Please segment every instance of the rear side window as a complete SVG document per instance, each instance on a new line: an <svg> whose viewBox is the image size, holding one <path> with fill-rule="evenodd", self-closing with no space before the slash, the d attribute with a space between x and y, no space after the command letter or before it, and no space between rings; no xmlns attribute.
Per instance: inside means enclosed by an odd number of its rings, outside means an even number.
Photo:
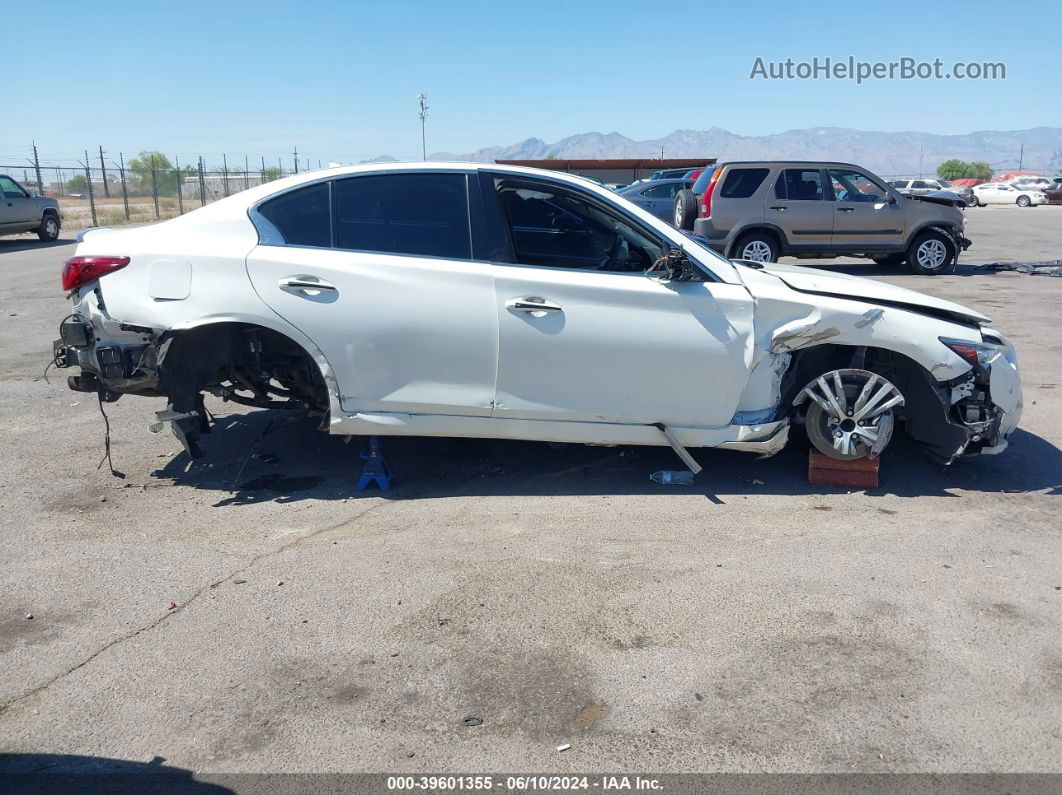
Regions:
<svg viewBox="0 0 1062 795"><path fill-rule="evenodd" d="M751 197L763 182L769 172L768 168L736 168L730 170L723 183L720 196L724 198L742 199Z"/></svg>
<svg viewBox="0 0 1062 795"><path fill-rule="evenodd" d="M329 188L328 183L319 183L307 187L298 189L269 200L259 207L258 212L278 230L287 245L297 245L321 247L329 247L331 243Z"/></svg>
<svg viewBox="0 0 1062 795"><path fill-rule="evenodd" d="M776 185L776 195L780 198L797 201L802 200L823 200L823 189L821 172L817 169L786 169Z"/></svg>
<svg viewBox="0 0 1062 795"><path fill-rule="evenodd" d="M335 184L336 226L336 246L342 249L462 259L471 259L469 215L465 174L455 173L432 173L428 174L390 174L355 177L337 180Z"/></svg>

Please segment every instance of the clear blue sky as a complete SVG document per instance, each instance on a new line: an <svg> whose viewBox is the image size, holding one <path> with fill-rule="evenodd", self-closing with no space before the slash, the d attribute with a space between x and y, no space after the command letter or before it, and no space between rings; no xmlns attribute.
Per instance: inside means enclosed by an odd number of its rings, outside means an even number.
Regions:
<svg viewBox="0 0 1062 795"><path fill-rule="evenodd" d="M49 2L5 2L4 111L0 112L0 164L25 156L33 139L48 160L70 159L100 144L115 155L154 148L189 160L202 153L211 165L222 155L291 159L293 146L312 159L354 161L381 154L413 159L421 154L416 94L429 93L428 150L460 153L535 136L550 142L574 133L616 131L637 139L663 136L674 130L723 127L739 134L756 135L812 126L959 133L975 130L1062 126L1057 56L1046 55L1062 27L1062 1L1004 2L982 0L795 3L748 0L680 3L497 0L492 2L238 2ZM748 79L755 58L805 60L814 56L889 61L905 56L953 61L1004 60L1006 81L781 82Z"/></svg>

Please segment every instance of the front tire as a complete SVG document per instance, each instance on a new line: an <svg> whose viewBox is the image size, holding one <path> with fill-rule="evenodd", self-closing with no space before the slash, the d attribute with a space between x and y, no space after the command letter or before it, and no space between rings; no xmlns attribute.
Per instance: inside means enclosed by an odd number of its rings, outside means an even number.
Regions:
<svg viewBox="0 0 1062 795"><path fill-rule="evenodd" d="M739 259L765 263L776 263L779 253L778 244L775 238L767 232L757 231L742 236L734 248L734 258Z"/></svg>
<svg viewBox="0 0 1062 795"><path fill-rule="evenodd" d="M685 231L692 231L698 214L697 197L690 189L683 189L676 194L674 206L673 223L677 229Z"/></svg>
<svg viewBox="0 0 1062 795"><path fill-rule="evenodd" d="M45 242L52 242L58 239L60 231L60 225L57 217L51 213L47 213L43 218L40 226L37 231L39 239Z"/></svg>
<svg viewBox="0 0 1062 795"><path fill-rule="evenodd" d="M1024 196L1019 196L1016 201L1017 206L1022 207L1029 207L1031 203L1030 197Z"/></svg>
<svg viewBox="0 0 1062 795"><path fill-rule="evenodd" d="M904 405L904 398L895 386L878 374L869 371L853 369L843 369L824 374L808 385L802 392L809 400L805 426L809 441L822 455L839 460L853 460L880 455L890 442L895 422L892 408Z"/></svg>
<svg viewBox="0 0 1062 795"><path fill-rule="evenodd" d="M931 276L948 274L954 272L957 263L955 246L952 240L942 233L934 230L929 230L918 234L908 248L906 255L907 264L914 273Z"/></svg>

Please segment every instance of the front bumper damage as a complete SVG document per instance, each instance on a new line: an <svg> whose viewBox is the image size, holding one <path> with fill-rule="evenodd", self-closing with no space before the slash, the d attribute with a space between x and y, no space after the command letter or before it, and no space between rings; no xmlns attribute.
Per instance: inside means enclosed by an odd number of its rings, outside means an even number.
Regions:
<svg viewBox="0 0 1062 795"><path fill-rule="evenodd" d="M927 392L919 397L917 385L911 385L915 398L909 405L922 407L909 413L907 419L909 433L929 446L931 456L948 465L960 457L997 454L1007 449L1009 436L1017 426L1023 409L1022 389L1015 350L1009 343L1003 343L1000 351L983 366L979 365L952 381L936 384L926 379Z"/></svg>

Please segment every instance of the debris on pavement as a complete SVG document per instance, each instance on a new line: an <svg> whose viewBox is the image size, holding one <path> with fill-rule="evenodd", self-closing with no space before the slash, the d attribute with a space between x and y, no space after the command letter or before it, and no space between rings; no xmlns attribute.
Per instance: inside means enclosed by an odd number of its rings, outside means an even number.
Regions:
<svg viewBox="0 0 1062 795"><path fill-rule="evenodd" d="M1056 277L1062 277L1062 258L1057 260L1026 262L998 262L975 266L974 271L980 273L991 273L1005 271L1013 271L1025 274L1036 275L1044 275Z"/></svg>
<svg viewBox="0 0 1062 795"><path fill-rule="evenodd" d="M169 610L173 610L177 609L178 605L175 601L171 601L169 606L168 608Z"/></svg>
<svg viewBox="0 0 1062 795"><path fill-rule="evenodd" d="M556 750L559 752L563 752L568 750L571 748L571 744L566 743L565 744L559 745Z"/></svg>
<svg viewBox="0 0 1062 795"><path fill-rule="evenodd" d="M467 716L462 721L462 725L469 727L479 726L483 724L483 719L479 717L475 716Z"/></svg>
<svg viewBox="0 0 1062 795"><path fill-rule="evenodd" d="M650 476L650 481L663 485L692 485L694 482L694 473L689 471L674 471L666 470L652 473Z"/></svg>
<svg viewBox="0 0 1062 795"><path fill-rule="evenodd" d="M27 613L25 617L28 620L32 620L34 617L32 613Z"/></svg>

